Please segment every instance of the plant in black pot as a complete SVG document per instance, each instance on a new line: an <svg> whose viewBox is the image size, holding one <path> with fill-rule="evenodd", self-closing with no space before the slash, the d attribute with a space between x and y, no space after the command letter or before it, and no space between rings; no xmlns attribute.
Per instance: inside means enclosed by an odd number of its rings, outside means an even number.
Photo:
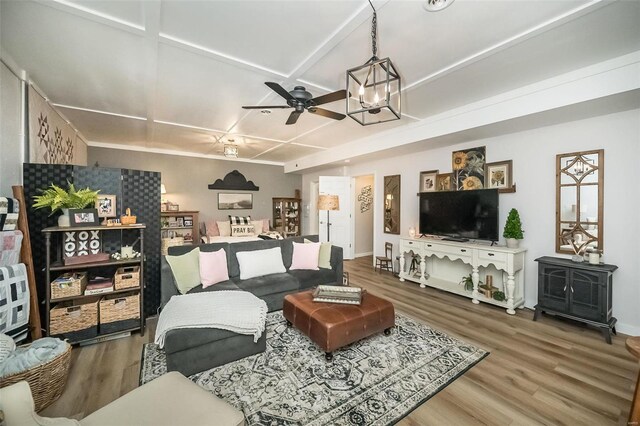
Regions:
<svg viewBox="0 0 640 426"><path fill-rule="evenodd" d="M503 233L503 237L506 239L506 243L508 248L519 248L519 240L523 239L523 233L522 226L519 214L516 208L512 208L509 213L505 225Z"/></svg>
<svg viewBox="0 0 640 426"><path fill-rule="evenodd" d="M53 184L48 188L41 190L41 194L33 197L34 201L33 208L37 209L44 208L51 208L51 216L60 210L62 214L58 219L58 226L69 226L69 209L82 209L89 206L94 206L98 196L99 191L93 191L88 188L77 190L72 183L68 183L68 190Z"/></svg>

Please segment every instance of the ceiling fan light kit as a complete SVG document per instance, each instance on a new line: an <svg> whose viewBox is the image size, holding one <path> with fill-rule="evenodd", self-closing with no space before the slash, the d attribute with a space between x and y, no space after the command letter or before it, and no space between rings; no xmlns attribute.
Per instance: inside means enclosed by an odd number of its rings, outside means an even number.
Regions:
<svg viewBox="0 0 640 426"><path fill-rule="evenodd" d="M346 84L348 96L346 102L346 114L363 126L401 119L401 78L394 65L389 58L379 59L377 55L377 16L374 6L369 2L373 9L372 28L371 35L373 56L365 64L346 70Z"/></svg>
<svg viewBox="0 0 640 426"><path fill-rule="evenodd" d="M437 12L442 10L446 8L451 5L454 1L455 0L426 0L423 4L424 9L430 12Z"/></svg>

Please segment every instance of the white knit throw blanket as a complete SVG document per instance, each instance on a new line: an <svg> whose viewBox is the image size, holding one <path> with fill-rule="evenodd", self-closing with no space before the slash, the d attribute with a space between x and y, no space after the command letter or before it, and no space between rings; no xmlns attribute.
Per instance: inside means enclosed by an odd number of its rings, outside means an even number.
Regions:
<svg viewBox="0 0 640 426"><path fill-rule="evenodd" d="M253 335L256 343L264 331L267 311L267 306L264 300L258 298L249 292L241 291L215 291L173 296L160 313L155 336L155 342L163 349L166 333L171 330L187 328L214 328L228 330L240 334Z"/></svg>

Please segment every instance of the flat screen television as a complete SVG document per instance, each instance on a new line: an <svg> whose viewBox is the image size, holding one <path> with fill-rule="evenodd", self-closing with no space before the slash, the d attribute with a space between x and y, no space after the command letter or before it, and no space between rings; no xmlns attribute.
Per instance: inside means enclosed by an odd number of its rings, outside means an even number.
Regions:
<svg viewBox="0 0 640 426"><path fill-rule="evenodd" d="M497 189L485 189L481 190L457 191L428 192L420 194L420 233L447 237L460 240L472 239L496 241L499 239L498 230L498 221L499 201Z"/></svg>

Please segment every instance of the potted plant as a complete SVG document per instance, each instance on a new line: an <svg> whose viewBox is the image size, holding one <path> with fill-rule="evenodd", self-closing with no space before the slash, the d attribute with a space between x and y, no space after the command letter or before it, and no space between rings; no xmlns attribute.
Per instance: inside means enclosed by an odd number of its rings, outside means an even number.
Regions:
<svg viewBox="0 0 640 426"><path fill-rule="evenodd" d="M58 219L58 226L63 227L69 226L69 209L81 209L95 205L99 191L93 191L88 188L76 190L73 184L68 183L68 191L56 185L52 184L49 188L42 190L40 195L34 196L34 201L33 208L37 209L46 208L51 208L51 215L62 210L62 214Z"/></svg>
<svg viewBox="0 0 640 426"><path fill-rule="evenodd" d="M466 276L463 276L462 279L459 284L464 286L465 290L468 291L472 291L473 289L473 282L472 275L471 273ZM484 283L481 281L479 281L478 285L482 285Z"/></svg>
<svg viewBox="0 0 640 426"><path fill-rule="evenodd" d="M518 211L514 208L512 208L509 213L507 219L503 232L503 236L506 240L507 248L518 248L519 244L519 240L523 239L523 232L522 227Z"/></svg>

